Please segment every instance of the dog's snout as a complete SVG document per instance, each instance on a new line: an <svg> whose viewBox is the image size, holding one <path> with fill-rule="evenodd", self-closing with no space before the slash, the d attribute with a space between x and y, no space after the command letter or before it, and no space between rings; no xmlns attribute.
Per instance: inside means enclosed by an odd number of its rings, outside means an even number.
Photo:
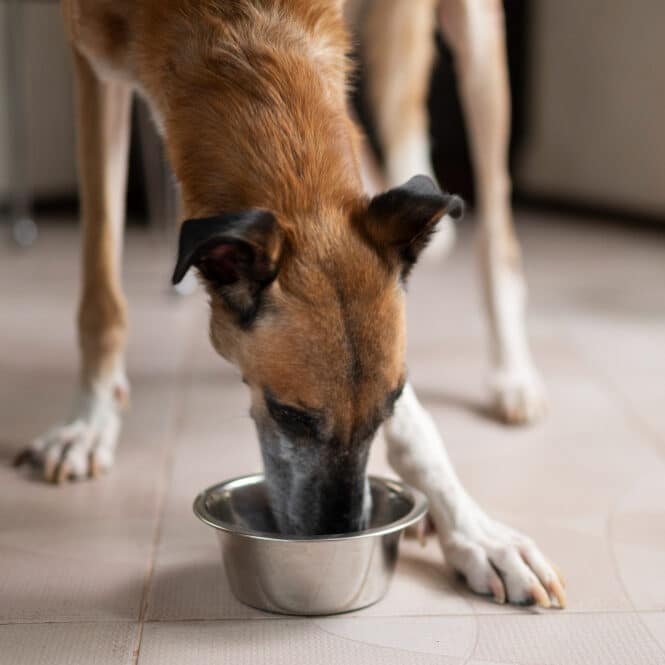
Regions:
<svg viewBox="0 0 665 665"><path fill-rule="evenodd" d="M366 485L366 481L360 480L353 488L340 481L330 494L330 500L321 501L317 524L312 527L320 534L335 534L361 531L369 526L371 506L371 498Z"/></svg>
<svg viewBox="0 0 665 665"><path fill-rule="evenodd" d="M341 461L332 450L319 446L294 445L281 437L270 437L264 429L261 438L265 472L271 510L278 530L285 534L303 536L327 535L353 532L365 529L369 524L371 508L371 497L366 472L366 454L345 455Z"/></svg>

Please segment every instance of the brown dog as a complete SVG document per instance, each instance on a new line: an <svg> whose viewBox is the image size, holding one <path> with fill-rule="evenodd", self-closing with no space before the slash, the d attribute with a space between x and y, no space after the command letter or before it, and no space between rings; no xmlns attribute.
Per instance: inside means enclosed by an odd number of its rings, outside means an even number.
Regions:
<svg viewBox="0 0 665 665"><path fill-rule="evenodd" d="M396 471L428 495L432 517L449 564L463 573L474 590L519 603L537 602L549 607L551 594L564 603L559 577L531 540L487 517L465 492L455 476L433 424L405 379L403 282L441 217L461 215L461 201L440 191L428 177L419 176L370 200L361 185L356 132L346 110L347 40L340 1L309 0L65 0L63 9L75 56L78 84L84 285L79 318L82 364L81 399L74 419L36 441L31 452L49 481L97 474L111 465L119 429L119 411L128 394L124 368L126 316L118 275L131 91L136 88L149 102L182 189L185 215L174 278L177 283L191 266L197 268L211 297L211 338L217 351L240 368L251 392L251 413L258 431L274 517L281 532L299 534L340 533L365 527L371 506L365 469L369 447L379 426L385 421L390 460Z"/></svg>

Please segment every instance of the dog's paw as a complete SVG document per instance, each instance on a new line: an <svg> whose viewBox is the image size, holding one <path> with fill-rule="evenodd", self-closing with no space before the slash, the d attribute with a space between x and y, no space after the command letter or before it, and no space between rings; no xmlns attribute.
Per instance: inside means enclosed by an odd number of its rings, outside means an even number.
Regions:
<svg viewBox="0 0 665 665"><path fill-rule="evenodd" d="M76 416L66 423L55 427L33 441L30 447L16 458L15 465L29 464L39 472L47 482L62 483L71 480L78 480L89 477L96 477L112 468L121 422L118 406L114 399L104 399L97 397L90 397L82 400Z"/></svg>
<svg viewBox="0 0 665 665"><path fill-rule="evenodd" d="M482 519L475 521L473 530L459 529L451 533L442 546L447 564L465 579L469 587L478 594L493 596L496 602L502 604L506 602L518 605L537 605L549 609L555 602L559 608L565 608L566 600L563 579L555 567L550 563L531 539L482 514Z"/></svg>
<svg viewBox="0 0 665 665"><path fill-rule="evenodd" d="M544 384L537 371L532 367L523 367L525 368L497 369L492 378L491 387L493 394L495 412L500 419L508 424L519 425L533 423L543 418L547 412L548 406L547 393Z"/></svg>

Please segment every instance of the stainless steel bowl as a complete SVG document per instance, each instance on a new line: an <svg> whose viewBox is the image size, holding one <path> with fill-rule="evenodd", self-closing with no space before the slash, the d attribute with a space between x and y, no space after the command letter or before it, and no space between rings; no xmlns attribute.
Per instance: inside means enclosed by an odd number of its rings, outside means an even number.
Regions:
<svg viewBox="0 0 665 665"><path fill-rule="evenodd" d="M358 609L375 603L386 594L395 567L400 537L405 528L423 518L427 508L427 500L420 492L398 481L370 476L373 508L369 529L352 533L304 538L285 536L275 532L263 475L256 474L227 481L209 488L199 495L194 502L194 512L202 521L216 529L221 548L224 567L234 594L241 602L259 609L285 614L312 615L334 614Z"/></svg>

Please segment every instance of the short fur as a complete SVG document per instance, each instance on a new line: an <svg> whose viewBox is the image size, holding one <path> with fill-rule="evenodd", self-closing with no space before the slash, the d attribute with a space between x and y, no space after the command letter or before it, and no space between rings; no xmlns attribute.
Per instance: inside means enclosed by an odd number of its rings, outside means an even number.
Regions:
<svg viewBox="0 0 665 665"><path fill-rule="evenodd" d="M492 592L498 601L549 603L552 595L563 606L564 596L557 574L529 539L487 517L465 493L450 465L433 423L419 404L405 376L404 279L441 216L460 212L459 200L441 193L427 177L416 178L371 200L363 192L358 155L359 138L345 108L349 42L338 0L63 0L63 8L77 71L83 242L83 286L79 318L82 365L81 388L73 419L34 441L29 454L48 480L61 481L106 471L112 464L120 423L119 411L129 394L124 368L126 317L119 273L131 90L136 88L149 102L182 190L185 216L175 275L176 282L190 266L199 270L211 299L211 341L219 353L240 367L252 397L251 413L259 435L273 514L279 531L300 534L335 533L366 527L371 509L365 470L369 447L379 425L385 421L390 461L394 468L426 493L445 556L480 594ZM500 164L503 133L491 130L492 111L469 105L475 139L485 131L492 148L482 201L487 212L496 202L499 213L487 236L490 295L499 341L499 360L510 369L530 369L519 325L511 317L522 301L510 231ZM497 58L473 61L484 42L478 38L484 14L467 0L443 0L440 9L444 30L458 47L463 81L483 80L483 68L501 97L501 70L491 69L502 56L495 22L486 33ZM409 164L425 162L422 115L394 154L416 154ZM392 0L384 5L394 23L394 10L409 20L405 3ZM416 13L422 28L429 1L422 0ZM522 374L506 375L521 389ZM412 89L424 91L422 79Z"/></svg>

